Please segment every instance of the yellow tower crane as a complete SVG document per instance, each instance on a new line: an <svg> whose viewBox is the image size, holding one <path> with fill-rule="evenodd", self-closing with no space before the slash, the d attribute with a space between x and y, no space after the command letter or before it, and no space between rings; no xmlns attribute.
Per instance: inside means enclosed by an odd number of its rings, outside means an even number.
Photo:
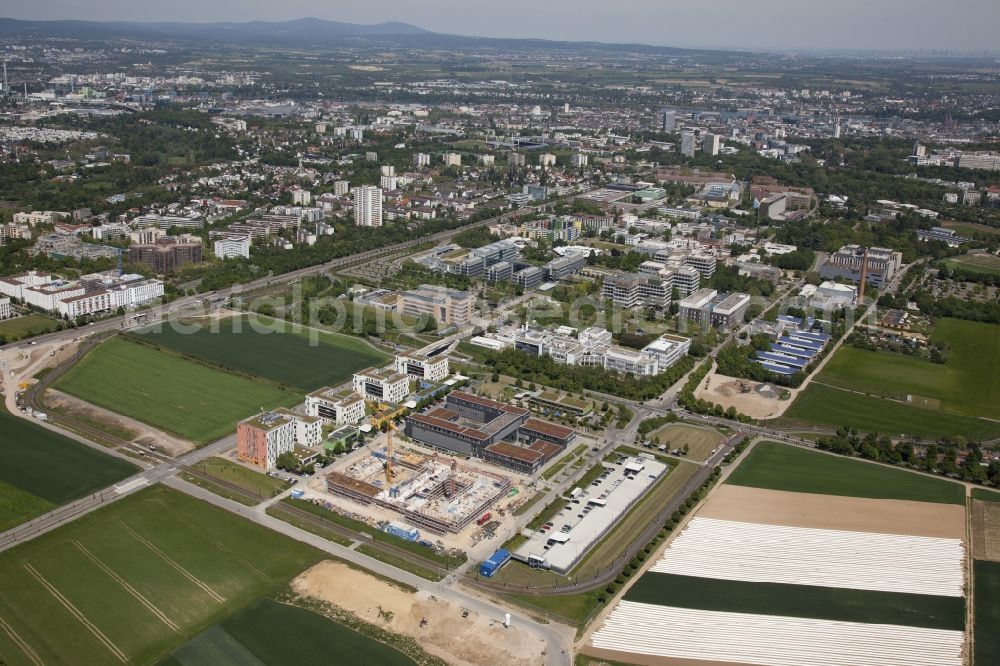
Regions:
<svg viewBox="0 0 1000 666"><path fill-rule="evenodd" d="M393 468L393 431L397 430L393 420L400 410L389 411L389 405L371 400L365 400L372 412L370 419L373 429L380 430L385 424L387 437L386 458L384 468L387 487L391 496L393 492L392 486L395 475Z"/></svg>

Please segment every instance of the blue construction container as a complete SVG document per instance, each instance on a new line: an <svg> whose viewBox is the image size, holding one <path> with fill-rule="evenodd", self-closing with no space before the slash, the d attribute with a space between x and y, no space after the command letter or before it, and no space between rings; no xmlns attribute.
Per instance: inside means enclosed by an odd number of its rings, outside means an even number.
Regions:
<svg viewBox="0 0 1000 666"><path fill-rule="evenodd" d="M403 524L390 522L385 525L384 530L385 532L409 541L417 542L420 538L419 531L416 529Z"/></svg>
<svg viewBox="0 0 1000 666"><path fill-rule="evenodd" d="M304 497L304 490L300 488L291 491L290 496L296 499L300 499Z"/></svg>
<svg viewBox="0 0 1000 666"><path fill-rule="evenodd" d="M505 549L502 548L498 550L480 565L480 574L484 577L491 577L511 559L511 554Z"/></svg>

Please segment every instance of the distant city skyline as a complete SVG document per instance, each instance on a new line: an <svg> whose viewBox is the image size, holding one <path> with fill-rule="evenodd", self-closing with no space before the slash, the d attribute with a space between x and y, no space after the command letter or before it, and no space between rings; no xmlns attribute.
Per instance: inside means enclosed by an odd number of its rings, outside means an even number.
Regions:
<svg viewBox="0 0 1000 666"><path fill-rule="evenodd" d="M994 0L958 0L948 3L926 0L884 0L874 3L861 0L844 0L834 3L809 3L792 0L761 0L754 3L718 0L709 9L701 5L660 0L622 0L614 3L567 0L506 0L498 12L495 3L482 0L426 0L418 5L398 0L343 6L318 0L287 0L277 3L254 0L223 0L209 3L183 0L157 4L123 0L7 0L0 16L27 20L166 21L199 22L230 21L284 21L311 16L328 20L367 24L394 21L411 23L430 31L475 36L628 43L635 42L661 46L787 50L948 50L966 52L999 51L995 25L1000 24L1000 4Z"/></svg>

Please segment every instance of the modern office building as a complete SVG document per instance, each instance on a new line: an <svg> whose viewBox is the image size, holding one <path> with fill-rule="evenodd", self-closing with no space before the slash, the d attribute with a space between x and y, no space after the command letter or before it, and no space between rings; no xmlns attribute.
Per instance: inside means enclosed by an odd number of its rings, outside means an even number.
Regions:
<svg viewBox="0 0 1000 666"><path fill-rule="evenodd" d="M701 274L695 269L690 266L685 265L677 267L673 270L672 281L673 287L678 289L679 294L683 297L690 295L700 288Z"/></svg>
<svg viewBox="0 0 1000 666"><path fill-rule="evenodd" d="M363 398L373 399L382 402L398 404L403 402L409 394L409 377L389 368L378 369L370 368L353 374L352 384L355 392Z"/></svg>
<svg viewBox="0 0 1000 666"><path fill-rule="evenodd" d="M367 185L354 188L354 218L356 226L375 227L382 226L383 217L382 204L382 189Z"/></svg>
<svg viewBox="0 0 1000 666"><path fill-rule="evenodd" d="M635 274L619 273L606 276L602 288L602 298L610 300L616 305L623 308L646 307L653 307L659 309L664 309L670 307L673 284L669 277L664 277L659 274Z"/></svg>
<svg viewBox="0 0 1000 666"><path fill-rule="evenodd" d="M574 275L587 265L587 256L582 254L578 254L555 258L547 263L544 268L546 280L555 281Z"/></svg>
<svg viewBox="0 0 1000 666"><path fill-rule="evenodd" d="M525 290L534 288L542 284L545 279L545 271L541 268L532 266L513 273L512 278L513 284L521 287Z"/></svg>
<svg viewBox="0 0 1000 666"><path fill-rule="evenodd" d="M413 156L413 164L418 167L425 167L430 165L431 158L429 154L425 153L415 153Z"/></svg>
<svg viewBox="0 0 1000 666"><path fill-rule="evenodd" d="M711 326L723 329L729 329L742 323L750 303L750 296L746 294L734 293L720 296L715 289L701 289L686 297L679 302L679 311L678 316L680 320L703 326Z"/></svg>
<svg viewBox="0 0 1000 666"><path fill-rule="evenodd" d="M455 390L448 395L444 406L432 408L420 414L412 414L406 418L405 434L416 441L433 448L478 458L526 474L534 474L548 461L563 451L577 437L574 430L532 418L528 410Z"/></svg>
<svg viewBox="0 0 1000 666"><path fill-rule="evenodd" d="M858 245L846 245L836 252L832 254L820 268L820 276L826 280L832 280L836 278L846 279L856 283L860 283L861 269L866 253L864 248ZM866 284L880 289L889 282L899 269L902 263L902 253L886 248L877 248L873 247L867 249L867 261Z"/></svg>
<svg viewBox="0 0 1000 666"><path fill-rule="evenodd" d="M249 235L230 235L214 241L214 253L218 258L223 259L238 257L249 259L250 255L251 239Z"/></svg>
<svg viewBox="0 0 1000 666"><path fill-rule="evenodd" d="M297 443L304 447L318 446L322 441L321 418L296 414L285 408L271 411L266 411L237 423L237 459L265 470L273 468L279 456L293 451Z"/></svg>
<svg viewBox="0 0 1000 666"><path fill-rule="evenodd" d="M307 395L305 399L305 410L308 415L321 418L325 423L339 425L348 424L353 425L361 422L365 415L365 408L364 399L354 391L324 387Z"/></svg>
<svg viewBox="0 0 1000 666"><path fill-rule="evenodd" d="M436 382L441 382L449 376L449 362L447 356L443 355L432 357L414 353L396 355L395 368L397 373L418 379Z"/></svg>
<svg viewBox="0 0 1000 666"><path fill-rule="evenodd" d="M711 313L711 325L716 328L727 330L744 323L745 315L750 303L750 295L741 293L732 293L713 305Z"/></svg>
<svg viewBox="0 0 1000 666"><path fill-rule="evenodd" d="M698 271L702 278L707 280L712 278L715 272L717 263L715 255L709 252L696 252L688 254L684 258L684 264L693 268Z"/></svg>
<svg viewBox="0 0 1000 666"><path fill-rule="evenodd" d="M175 241L173 237L167 236L157 239L153 244L131 245L128 251L128 259L130 263L142 263L148 265L156 274L164 274L171 273L188 264L202 262L202 243L180 243Z"/></svg>
<svg viewBox="0 0 1000 666"><path fill-rule="evenodd" d="M0 320L8 319L13 317L14 313L11 304L11 299L8 297L0 297Z"/></svg>
<svg viewBox="0 0 1000 666"><path fill-rule="evenodd" d="M470 293L433 285L422 285L418 288L401 292L399 296L399 306L402 314L414 317L429 316L441 324L463 326L470 322L473 314L474 298Z"/></svg>
<svg viewBox="0 0 1000 666"><path fill-rule="evenodd" d="M712 303L719 293L715 290L709 288L701 289L682 299L679 303L678 319L685 321L706 326L710 324L711 320Z"/></svg>

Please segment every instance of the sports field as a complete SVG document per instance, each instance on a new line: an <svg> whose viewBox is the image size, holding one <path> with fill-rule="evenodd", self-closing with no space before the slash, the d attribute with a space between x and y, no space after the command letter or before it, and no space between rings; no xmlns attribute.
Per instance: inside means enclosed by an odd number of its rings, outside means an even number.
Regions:
<svg viewBox="0 0 1000 666"><path fill-rule="evenodd" d="M728 484L794 492L879 499L894 499L965 505L965 489L960 484L903 470L773 442L760 442L755 445L749 454L727 479Z"/></svg>
<svg viewBox="0 0 1000 666"><path fill-rule="evenodd" d="M301 395L268 382L256 381L219 370L173 354L119 338L112 338L95 349L57 381L56 388L89 402L136 419L199 444L218 439L234 431L236 422L264 408L293 405L301 399Z"/></svg>
<svg viewBox="0 0 1000 666"><path fill-rule="evenodd" d="M277 666L288 664L326 666L330 664L376 664L390 666L406 666L416 663L407 656L388 646L311 611L264 598L222 622L211 627L178 649L169 657L160 662L160 666L243 666L250 663Z"/></svg>
<svg viewBox="0 0 1000 666"><path fill-rule="evenodd" d="M956 268L975 273L990 275L1000 275L1000 257L989 254L970 254L948 259L944 263L950 268Z"/></svg>
<svg viewBox="0 0 1000 666"><path fill-rule="evenodd" d="M3 663L84 664L150 663L239 608L284 588L294 575L323 558L323 553L164 486L154 486L81 518L0 555L0 659Z"/></svg>
<svg viewBox="0 0 1000 666"><path fill-rule="evenodd" d="M694 426L679 424L669 424L650 434L649 438L654 444L658 441L661 445L665 445L671 450L677 448L683 449L686 444L689 448L688 457L693 460L700 461L706 460L713 449L719 445L725 438L715 430Z"/></svg>
<svg viewBox="0 0 1000 666"><path fill-rule="evenodd" d="M0 468L0 531L8 529L58 506L108 486L135 473L138 469L128 462L105 454L55 433L27 420L8 414L0 402L0 453L4 461Z"/></svg>
<svg viewBox="0 0 1000 666"><path fill-rule="evenodd" d="M866 432L875 432L892 436L902 435L934 440L947 436L964 435L970 442L1000 436L1000 423L993 421L920 407L850 392L812 382L797 398L778 423L791 426L814 425L835 429L845 425Z"/></svg>
<svg viewBox="0 0 1000 666"><path fill-rule="evenodd" d="M250 317L237 317L216 322L219 330L214 333L207 325L189 333L183 328L166 325L158 333L148 329L140 334L143 339L239 372L258 376L308 392L327 385L336 385L350 378L355 371L387 362L389 357L359 338L304 329L285 322L256 317L252 327Z"/></svg>

